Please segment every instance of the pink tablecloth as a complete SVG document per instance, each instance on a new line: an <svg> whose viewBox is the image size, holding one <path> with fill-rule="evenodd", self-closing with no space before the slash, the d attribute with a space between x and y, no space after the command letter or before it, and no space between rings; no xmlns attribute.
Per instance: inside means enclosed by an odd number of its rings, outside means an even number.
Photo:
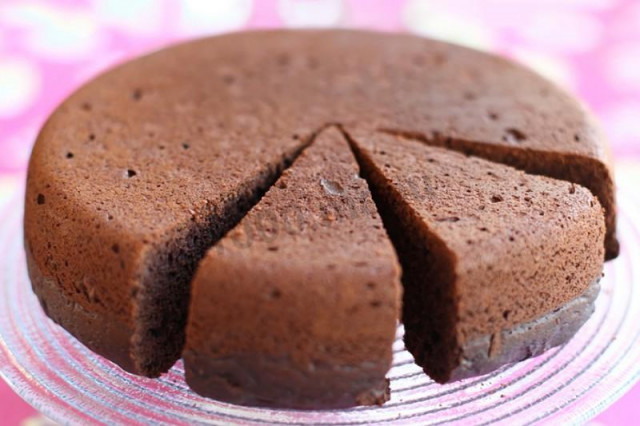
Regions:
<svg viewBox="0 0 640 426"><path fill-rule="evenodd" d="M23 178L30 148L37 130L52 109L77 86L105 67L173 41L245 28L270 27L341 26L410 32L449 40L486 50L503 53L527 64L583 98L601 119L611 140L614 155L620 167L640 181L640 176L633 172L640 163L640 145L637 141L640 131L640 2L633 0L355 0L73 0L1 0L0 5L0 207ZM23 402L0 379L0 412L2 425L43 424L47 421ZM640 416L640 385L636 385L627 395L594 420L594 424L633 424Z"/></svg>

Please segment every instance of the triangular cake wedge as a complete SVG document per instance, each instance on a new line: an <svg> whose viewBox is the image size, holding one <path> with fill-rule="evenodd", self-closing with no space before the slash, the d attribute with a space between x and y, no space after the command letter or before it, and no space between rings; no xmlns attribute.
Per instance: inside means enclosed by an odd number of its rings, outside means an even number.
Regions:
<svg viewBox="0 0 640 426"><path fill-rule="evenodd" d="M434 380L442 383L490 372L500 366L537 355L549 348L566 342L592 313L604 259L603 241L605 230L603 210L598 201L587 189L571 183L527 174L507 166L385 134L364 132L351 129L350 136L352 144L398 254L403 268L405 343L417 361Z"/></svg>
<svg viewBox="0 0 640 426"><path fill-rule="evenodd" d="M357 163L346 141L338 130L331 128L321 133L240 223L213 248L201 262L193 282L184 358L187 383L198 393L224 401L247 405L304 408L331 408L384 402L388 396L388 384L385 375L390 367L401 296L399 265L365 181L359 177Z"/></svg>

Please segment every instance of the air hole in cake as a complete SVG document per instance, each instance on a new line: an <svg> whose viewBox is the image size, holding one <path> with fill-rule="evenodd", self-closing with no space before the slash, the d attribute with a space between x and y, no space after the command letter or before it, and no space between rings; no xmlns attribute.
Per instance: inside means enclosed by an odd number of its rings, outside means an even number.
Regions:
<svg viewBox="0 0 640 426"><path fill-rule="evenodd" d="M290 63L290 59L289 55L285 54L284 54L277 55L276 60L276 61L279 66L285 67L289 65Z"/></svg>
<svg viewBox="0 0 640 426"><path fill-rule="evenodd" d="M445 217L436 219L437 222L457 222L461 219L460 218L455 216L450 216L452 217Z"/></svg>
<svg viewBox="0 0 640 426"><path fill-rule="evenodd" d="M142 100L143 93L141 89L139 88L137 88L133 90L131 94L131 98L136 101L139 101L141 98Z"/></svg>
<svg viewBox="0 0 640 426"><path fill-rule="evenodd" d="M92 134L89 134L88 138L90 141L94 141L96 138L95 134L91 133Z"/></svg>
<svg viewBox="0 0 640 426"><path fill-rule="evenodd" d="M270 291L269 296L272 299L280 299L282 295L281 289L275 288Z"/></svg>
<svg viewBox="0 0 640 426"><path fill-rule="evenodd" d="M120 251L119 245L116 243L117 244L113 244L111 248L114 253L118 254Z"/></svg>
<svg viewBox="0 0 640 426"><path fill-rule="evenodd" d="M426 59L425 56L421 55L415 55L412 59L413 64L416 66L422 66L426 63Z"/></svg>
<svg viewBox="0 0 640 426"><path fill-rule="evenodd" d="M436 65L441 65L445 63L447 59L446 55L442 53L435 53L433 56L433 63Z"/></svg>
<svg viewBox="0 0 640 426"><path fill-rule="evenodd" d="M503 197L500 195L493 195L491 198L491 202L494 203L496 203L504 201Z"/></svg>
<svg viewBox="0 0 640 426"><path fill-rule="evenodd" d="M477 97L475 93L471 92L464 92L463 96L465 100L470 101L475 100Z"/></svg>
<svg viewBox="0 0 640 426"><path fill-rule="evenodd" d="M37 203L38 205L42 205L45 204L45 196L42 194L38 194L37 199Z"/></svg>
<svg viewBox="0 0 640 426"><path fill-rule="evenodd" d="M91 111L92 109L92 105L90 103L86 102L85 102L81 104L81 109L85 111Z"/></svg>
<svg viewBox="0 0 640 426"><path fill-rule="evenodd" d="M68 152L66 155L67 160L68 159L70 159L74 158L74 154L72 152Z"/></svg>
<svg viewBox="0 0 640 426"><path fill-rule="evenodd" d="M184 142L183 144L182 142L182 147L184 150L188 150L190 148L190 144L186 142Z"/></svg>
<svg viewBox="0 0 640 426"><path fill-rule="evenodd" d="M107 217L108 222L109 221L112 221L114 218L110 213Z"/></svg>
<svg viewBox="0 0 640 426"><path fill-rule="evenodd" d="M159 145L158 148L160 150L165 150L166 147L163 145Z"/></svg>
<svg viewBox="0 0 640 426"><path fill-rule="evenodd" d="M519 143L525 140L526 140L526 134L519 130L520 129L512 128L507 128L505 131L505 135L503 136L503 140L507 142L515 143Z"/></svg>
<svg viewBox="0 0 640 426"><path fill-rule="evenodd" d="M308 58L307 63L308 68L312 70L316 69L318 66L318 60L314 58Z"/></svg>
<svg viewBox="0 0 640 426"><path fill-rule="evenodd" d="M295 132L292 136L292 139L297 140L299 140L300 136L296 133Z"/></svg>
<svg viewBox="0 0 640 426"><path fill-rule="evenodd" d="M131 178L137 175L137 172L135 170L129 169L128 169L126 173L127 177L130 178Z"/></svg>
<svg viewBox="0 0 640 426"><path fill-rule="evenodd" d="M499 118L499 114L498 114L494 112L489 112L488 116L490 120L495 121L497 121Z"/></svg>
<svg viewBox="0 0 640 426"><path fill-rule="evenodd" d="M574 134L574 141L579 142L581 139L579 135L578 134Z"/></svg>

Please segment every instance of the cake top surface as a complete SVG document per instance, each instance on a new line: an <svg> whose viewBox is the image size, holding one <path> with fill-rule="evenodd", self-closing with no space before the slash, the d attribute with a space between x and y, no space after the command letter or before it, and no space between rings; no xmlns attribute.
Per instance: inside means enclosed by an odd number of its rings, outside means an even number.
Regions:
<svg viewBox="0 0 640 426"><path fill-rule="evenodd" d="M577 155L603 160L601 137L588 115L576 101L537 75L500 58L453 45L410 36L339 30L281 31L236 33L177 45L125 64L98 77L75 93L52 115L39 136L32 158L32 168L58 192L74 186L67 194L85 214L99 221L110 217L111 227L121 227L129 233L148 235L160 234L204 210L206 202L215 204L244 189L243 185L265 167L278 162L281 157L300 147L303 140L328 123L355 123L377 129L390 128L472 140L492 144Z"/></svg>
<svg viewBox="0 0 640 426"><path fill-rule="evenodd" d="M546 238L555 231L592 216L596 217L603 210L598 201L586 188L575 184L542 176L531 175L511 167L441 148L424 145L420 142L383 134L364 134L355 132L354 136L359 144L367 148L407 204L411 205L428 226L439 234L446 235L446 243L467 262L483 264L488 261L504 258L515 246ZM596 221L595 229L601 228Z"/></svg>

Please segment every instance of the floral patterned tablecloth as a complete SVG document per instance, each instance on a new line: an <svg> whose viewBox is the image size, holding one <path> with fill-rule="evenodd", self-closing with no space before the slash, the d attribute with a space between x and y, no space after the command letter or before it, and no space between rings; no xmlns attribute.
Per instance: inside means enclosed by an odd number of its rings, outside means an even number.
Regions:
<svg viewBox="0 0 640 426"><path fill-rule="evenodd" d="M31 146L39 127L54 107L75 88L109 66L174 41L247 28L300 27L322 27L335 26L411 32L461 43L472 47L507 55L530 66L583 99L601 120L612 145L619 180L640 184L640 1L626 0L262 0L0 0L0 210L21 186ZM32 425L49 423L9 389L0 378L0 423L4 425ZM636 385L629 393L594 420L591 424L633 424L640 416L640 385Z"/></svg>

